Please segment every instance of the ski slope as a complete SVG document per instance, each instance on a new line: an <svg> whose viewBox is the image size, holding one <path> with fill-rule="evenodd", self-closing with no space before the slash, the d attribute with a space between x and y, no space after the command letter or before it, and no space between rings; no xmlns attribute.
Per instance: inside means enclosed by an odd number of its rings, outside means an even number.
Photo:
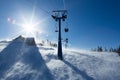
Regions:
<svg viewBox="0 0 120 80"><path fill-rule="evenodd" d="M0 43L0 80L120 80L120 56L118 56L118 54L106 52L99 52L83 51L69 49L65 50L66 49L63 50L64 60L62 61L57 59L57 52L56 48L52 48L49 46L30 45L28 45L26 44L24 39L16 39L9 43Z"/></svg>

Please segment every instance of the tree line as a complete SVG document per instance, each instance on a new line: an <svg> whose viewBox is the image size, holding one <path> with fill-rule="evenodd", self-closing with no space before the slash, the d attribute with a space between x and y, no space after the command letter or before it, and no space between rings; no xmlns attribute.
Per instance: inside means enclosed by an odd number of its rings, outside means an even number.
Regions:
<svg viewBox="0 0 120 80"><path fill-rule="evenodd" d="M101 46L96 47L98 48L92 49L92 51L101 52L113 52L118 53L119 57L120 55L120 46L119 46L116 48L110 48L108 49L104 47L104 48Z"/></svg>

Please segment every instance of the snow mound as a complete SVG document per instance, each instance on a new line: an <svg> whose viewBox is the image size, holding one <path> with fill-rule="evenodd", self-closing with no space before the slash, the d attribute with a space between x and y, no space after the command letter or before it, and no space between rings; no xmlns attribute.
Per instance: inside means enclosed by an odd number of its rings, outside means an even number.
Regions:
<svg viewBox="0 0 120 80"><path fill-rule="evenodd" d="M53 76L50 72L45 63L45 62L42 57L40 52L39 51L37 46L32 44L31 42L35 41L32 39L34 38L30 39L32 38L27 38L27 39L20 36L21 37L19 37L15 39L4 49L0 52L0 80L54 80L53 77ZM30 46L28 45L29 43L30 45Z"/></svg>
<svg viewBox="0 0 120 80"><path fill-rule="evenodd" d="M11 42L9 41L0 41L0 52Z"/></svg>

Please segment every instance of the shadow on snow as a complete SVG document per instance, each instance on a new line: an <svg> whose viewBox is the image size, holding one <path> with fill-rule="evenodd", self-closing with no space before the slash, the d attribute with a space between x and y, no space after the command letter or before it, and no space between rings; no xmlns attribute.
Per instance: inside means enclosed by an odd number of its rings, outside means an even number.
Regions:
<svg viewBox="0 0 120 80"><path fill-rule="evenodd" d="M78 74L82 76L84 79L89 80L94 80L91 76L87 75L88 74L84 71L79 70L79 69L69 62L64 60L62 61L67 65L74 71Z"/></svg>

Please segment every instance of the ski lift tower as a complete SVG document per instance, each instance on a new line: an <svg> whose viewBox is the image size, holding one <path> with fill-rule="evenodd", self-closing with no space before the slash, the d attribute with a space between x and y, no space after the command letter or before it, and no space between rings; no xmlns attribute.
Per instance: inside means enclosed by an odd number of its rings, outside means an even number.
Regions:
<svg viewBox="0 0 120 80"><path fill-rule="evenodd" d="M65 20L67 17L66 13L67 15L67 10L55 10L53 11L52 12L52 18L56 20L54 21L58 21L59 26L58 31L58 58L61 60L63 60L62 52L62 48L61 37L61 20L64 21L65 21Z"/></svg>

